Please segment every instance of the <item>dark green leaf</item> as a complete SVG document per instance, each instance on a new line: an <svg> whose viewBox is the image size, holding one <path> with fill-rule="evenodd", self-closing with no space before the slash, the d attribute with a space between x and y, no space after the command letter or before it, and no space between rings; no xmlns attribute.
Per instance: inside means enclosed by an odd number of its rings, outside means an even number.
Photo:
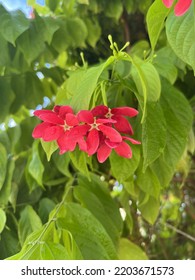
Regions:
<svg viewBox="0 0 195 280"><path fill-rule="evenodd" d="M7 153L5 148L0 142L0 191L2 187L5 180L6 175L7 159Z"/></svg>

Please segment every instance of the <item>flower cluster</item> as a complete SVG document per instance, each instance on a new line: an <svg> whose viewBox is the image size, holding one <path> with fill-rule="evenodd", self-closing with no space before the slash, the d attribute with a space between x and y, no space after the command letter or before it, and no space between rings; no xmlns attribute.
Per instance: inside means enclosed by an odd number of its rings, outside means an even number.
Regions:
<svg viewBox="0 0 195 280"><path fill-rule="evenodd" d="M186 13L189 9L191 5L192 1L193 0L179 0L176 4L174 8L174 11L176 16L181 16ZM168 8L170 8L172 5L174 1L175 0L162 0L164 5Z"/></svg>
<svg viewBox="0 0 195 280"><path fill-rule="evenodd" d="M33 114L43 121L34 128L32 136L35 138L40 138L44 141L56 141L60 150L60 155L68 151L73 151L78 144L79 149L85 152L90 156L97 153L97 158L100 163L104 162L109 156L113 148L118 155L127 158L132 158L132 151L130 147L126 142L127 140L133 144L139 144L141 143L130 137L133 133L132 127L126 118L126 116L131 118L135 116L139 113L136 109L129 107L120 107L111 109L106 106L102 105L97 106L91 110L81 110L75 115L72 108L69 106L62 106L56 105L51 112L51 110L36 110Z"/></svg>

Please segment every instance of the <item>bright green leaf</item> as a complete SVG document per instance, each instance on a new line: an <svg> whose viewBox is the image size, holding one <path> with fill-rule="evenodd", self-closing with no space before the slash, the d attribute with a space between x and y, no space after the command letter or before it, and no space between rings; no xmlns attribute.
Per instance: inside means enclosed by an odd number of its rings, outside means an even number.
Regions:
<svg viewBox="0 0 195 280"><path fill-rule="evenodd" d="M83 255L84 259L96 260L100 259L102 260L111 259L115 259L117 258L114 246L111 240L106 231L100 222L86 209L77 204L73 203L65 204L65 213L66 213L65 217L58 218L57 223L57 227L70 231L77 244L79 249Z"/></svg>
<svg viewBox="0 0 195 280"><path fill-rule="evenodd" d="M143 169L145 170L147 166L157 159L163 152L166 142L166 123L162 108L161 107L159 103L147 103L147 115L143 123L142 138L143 156L144 160L143 165Z"/></svg>
<svg viewBox="0 0 195 280"><path fill-rule="evenodd" d="M170 44L173 50L179 58L191 66L195 73L195 39L194 41L195 35L195 21L194 6L192 3L191 7L187 13L180 17L176 17L173 12L170 16L169 16L166 22L166 32L169 44Z"/></svg>
<svg viewBox="0 0 195 280"><path fill-rule="evenodd" d="M41 161L38 149L39 145L39 143L38 141L34 141L32 151L32 157L29 163L28 170L29 173L34 179L38 184L38 185L43 187L42 180L44 169L44 167Z"/></svg>
<svg viewBox="0 0 195 280"><path fill-rule="evenodd" d="M138 246L129 240L125 238L121 238L118 247L118 256L120 260L147 260L148 258L144 251Z"/></svg>
<svg viewBox="0 0 195 280"><path fill-rule="evenodd" d="M0 208L0 235L3 230L5 226L6 222L6 215L3 209Z"/></svg>
<svg viewBox="0 0 195 280"><path fill-rule="evenodd" d="M87 164L87 157L86 153L83 152L78 150L77 148L75 151L69 153L70 158L72 162L76 169L80 171L81 173L85 175L89 178L90 178L89 173L88 167Z"/></svg>
<svg viewBox="0 0 195 280"><path fill-rule="evenodd" d="M113 151L109 158L111 165L111 170L114 177L121 183L123 182L133 175L139 163L140 157L140 148L132 145L131 147L133 154L131 159L129 159L121 157Z"/></svg>
<svg viewBox="0 0 195 280"><path fill-rule="evenodd" d="M33 232L37 230L41 229L42 225L40 218L34 210L30 205L27 205L21 213L21 215L18 226L18 232L19 238L21 245L23 245L27 237Z"/></svg>
<svg viewBox="0 0 195 280"><path fill-rule="evenodd" d="M160 34L164 26L166 17L167 17L170 12L170 9L168 9L163 5L162 0L155 0L153 4L150 7L147 14L146 20L147 22L148 32L152 48L154 50L158 40Z"/></svg>
<svg viewBox="0 0 195 280"><path fill-rule="evenodd" d="M49 161L50 161L51 156L58 148L58 146L56 142L54 141L48 142L44 142L46 141L41 140L41 144L46 154L48 162Z"/></svg>

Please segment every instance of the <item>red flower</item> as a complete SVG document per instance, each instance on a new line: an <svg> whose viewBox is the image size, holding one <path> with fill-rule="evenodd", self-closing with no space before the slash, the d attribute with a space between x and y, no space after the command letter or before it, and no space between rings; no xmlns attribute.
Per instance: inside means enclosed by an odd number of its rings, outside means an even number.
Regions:
<svg viewBox="0 0 195 280"><path fill-rule="evenodd" d="M108 139L105 139L97 151L97 157L99 162L102 163L110 156L112 149L114 149L116 153L120 156L127 158L131 158L132 156L132 151L130 147L124 140L128 140L129 141L133 144L141 144L140 142L129 137L123 136L122 135L122 139L123 141L119 143L109 141Z"/></svg>
<svg viewBox="0 0 195 280"><path fill-rule="evenodd" d="M114 120L116 121L114 124L115 127L119 132L128 134L132 135L133 134L133 130L132 127L128 121L124 116L133 117L137 115L138 113L139 112L135 109L130 107L120 107L111 109L106 106L102 105L98 105L100 106L97 106L91 111L94 117L98 116Z"/></svg>
<svg viewBox="0 0 195 280"><path fill-rule="evenodd" d="M46 110L38 110L34 112L34 116L35 115L44 122L38 125L37 125L33 131L32 136L35 138L41 138L45 141L50 141L57 140L60 149L60 153L63 153L67 151L73 151L78 143L82 150L86 150L86 144L84 144L84 140L79 134L78 137L71 138L70 133L73 130L77 130L79 123L77 117L73 113L73 109L69 106L55 106L54 111Z"/></svg>
<svg viewBox="0 0 195 280"><path fill-rule="evenodd" d="M174 11L176 16L180 16L187 12L189 9L191 5L192 1L193 0L179 0L176 5L175 4ZM167 8L170 8L172 5L174 1L175 0L162 0L164 4Z"/></svg>
<svg viewBox="0 0 195 280"><path fill-rule="evenodd" d="M97 118L93 116L92 112L85 110L83 110L78 113L78 120L83 123L83 127L85 127L87 135L87 140L86 138L87 146L87 151L89 155L93 155L97 150L99 146L100 140L100 136L101 138L102 134L106 137L111 141L116 142L121 142L122 138L120 134L114 129L110 126L111 123L115 123L116 121L109 119L97 119Z"/></svg>

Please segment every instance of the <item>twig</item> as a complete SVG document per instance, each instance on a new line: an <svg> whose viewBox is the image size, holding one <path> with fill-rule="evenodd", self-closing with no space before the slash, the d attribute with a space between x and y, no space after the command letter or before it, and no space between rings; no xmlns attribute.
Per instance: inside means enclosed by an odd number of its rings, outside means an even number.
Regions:
<svg viewBox="0 0 195 280"><path fill-rule="evenodd" d="M191 240L194 242L195 242L195 237L192 236L182 231L171 225L167 223L165 223L166 226L171 229L178 233Z"/></svg>

